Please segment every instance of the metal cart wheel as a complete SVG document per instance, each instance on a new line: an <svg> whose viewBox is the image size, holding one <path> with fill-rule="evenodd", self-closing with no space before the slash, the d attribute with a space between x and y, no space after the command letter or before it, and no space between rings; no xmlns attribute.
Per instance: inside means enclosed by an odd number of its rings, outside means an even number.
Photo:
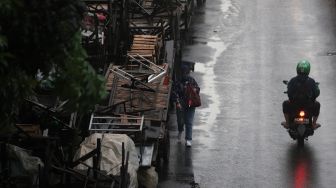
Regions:
<svg viewBox="0 0 336 188"><path fill-rule="evenodd" d="M164 138L161 139L158 144L158 152L155 164L155 166L159 167L161 163L161 161L162 159L165 164L169 163L170 151L170 140L169 131L170 130L166 129Z"/></svg>
<svg viewBox="0 0 336 188"><path fill-rule="evenodd" d="M164 163L169 163L170 151L170 138L169 131L170 130L166 129L166 132L163 144L161 145L163 146L162 157Z"/></svg>

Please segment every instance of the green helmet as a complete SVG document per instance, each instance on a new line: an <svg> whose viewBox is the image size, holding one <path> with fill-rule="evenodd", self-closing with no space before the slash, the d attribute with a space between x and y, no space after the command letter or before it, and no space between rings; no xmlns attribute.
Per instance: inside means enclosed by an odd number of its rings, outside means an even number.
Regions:
<svg viewBox="0 0 336 188"><path fill-rule="evenodd" d="M297 74L300 75L309 75L310 69L310 65L309 61L305 60L302 60L298 62L297 67Z"/></svg>

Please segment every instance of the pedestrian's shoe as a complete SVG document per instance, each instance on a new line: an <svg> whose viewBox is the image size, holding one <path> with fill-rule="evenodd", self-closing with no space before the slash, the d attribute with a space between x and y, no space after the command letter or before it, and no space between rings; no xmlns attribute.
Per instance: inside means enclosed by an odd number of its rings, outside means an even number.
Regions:
<svg viewBox="0 0 336 188"><path fill-rule="evenodd" d="M178 142L181 142L182 132L179 132L178 135L177 140L178 138Z"/></svg>
<svg viewBox="0 0 336 188"><path fill-rule="evenodd" d="M317 128L321 127L321 124L317 123L314 125L313 124L313 129L316 130Z"/></svg>
<svg viewBox="0 0 336 188"><path fill-rule="evenodd" d="M281 122L281 125L286 129L290 128L289 127L287 123L285 122Z"/></svg>
<svg viewBox="0 0 336 188"><path fill-rule="evenodd" d="M190 140L186 140L186 147L191 147L192 143L192 141Z"/></svg>

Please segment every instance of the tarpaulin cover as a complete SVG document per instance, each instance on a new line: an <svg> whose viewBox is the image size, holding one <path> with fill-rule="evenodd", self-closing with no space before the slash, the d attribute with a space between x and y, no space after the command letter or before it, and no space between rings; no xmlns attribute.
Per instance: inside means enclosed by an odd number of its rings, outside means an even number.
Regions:
<svg viewBox="0 0 336 188"><path fill-rule="evenodd" d="M122 161L122 143L124 143L126 153L129 152L129 157L128 172L130 175L130 188L134 188L138 187L137 176L137 171L139 167L139 160L133 140L125 134L115 134L105 133L107 134L99 133L94 133L88 137L81 143L80 147L75 156L74 160L78 159L84 155L95 149L97 146L97 139L100 138L101 140L101 153L100 170L105 171L107 175L120 175L120 169ZM74 169L81 170L87 170L87 166L80 164ZM93 166L92 158L91 158L83 162L87 165L91 167Z"/></svg>
<svg viewBox="0 0 336 188"><path fill-rule="evenodd" d="M42 168L44 165L40 158L31 155L31 151L29 150L24 149L14 145L8 144L6 144L7 154L8 159L10 163L10 172L11 177L21 177L26 176L32 178L32 182L38 175L39 169L40 166ZM6 154L2 154L0 155L4 155ZM1 165L0 163L0 167L1 169Z"/></svg>

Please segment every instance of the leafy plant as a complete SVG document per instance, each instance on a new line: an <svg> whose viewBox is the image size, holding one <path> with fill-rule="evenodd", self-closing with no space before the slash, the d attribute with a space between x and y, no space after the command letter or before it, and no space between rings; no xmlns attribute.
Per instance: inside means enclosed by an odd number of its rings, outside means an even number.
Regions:
<svg viewBox="0 0 336 188"><path fill-rule="evenodd" d="M13 123L19 107L25 98L34 95L34 89L41 83L36 74L41 73L44 79L50 79L50 83L53 87L52 92L65 100L69 100L68 107L70 110L77 111L84 113L91 109L100 100L106 95L103 77L96 74L94 70L86 60L86 53L81 45L80 26L85 7L80 0L46 0L42 1L36 0L1 0L0 5L0 80L1 85L0 93L0 97L3 102L0 106L0 128L6 125Z"/></svg>

